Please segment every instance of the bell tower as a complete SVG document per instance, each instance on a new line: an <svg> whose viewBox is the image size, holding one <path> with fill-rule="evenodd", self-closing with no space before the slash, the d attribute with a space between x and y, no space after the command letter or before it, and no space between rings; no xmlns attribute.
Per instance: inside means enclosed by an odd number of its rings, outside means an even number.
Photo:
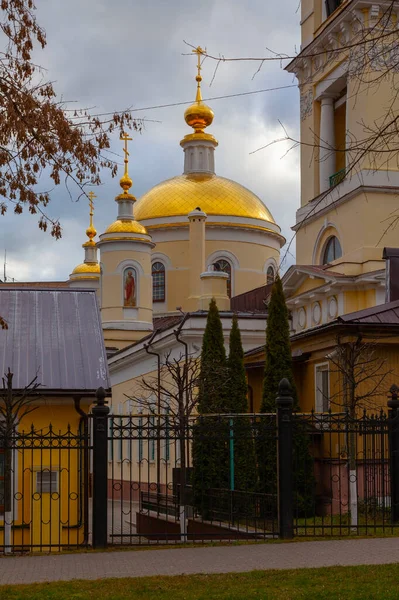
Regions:
<svg viewBox="0 0 399 600"><path fill-rule="evenodd" d="M106 346L120 349L142 338L153 329L152 316L152 292L151 251L154 245L145 227L133 219L135 198L129 191L133 183L128 173L128 164L129 160L128 143L131 139L126 133L120 137L124 142L124 174L119 182L123 192L114 198L119 208L117 218L100 237L99 245L101 260L101 293L100 297L102 324Z"/></svg>

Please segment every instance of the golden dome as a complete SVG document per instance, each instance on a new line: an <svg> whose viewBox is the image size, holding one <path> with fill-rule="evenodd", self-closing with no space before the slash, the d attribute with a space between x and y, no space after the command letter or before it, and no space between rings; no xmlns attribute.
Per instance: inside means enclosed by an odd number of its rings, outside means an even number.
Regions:
<svg viewBox="0 0 399 600"><path fill-rule="evenodd" d="M105 233L128 233L143 234L147 234L147 231L145 227L136 221L127 219L125 220L117 220L110 225L107 229Z"/></svg>
<svg viewBox="0 0 399 600"><path fill-rule="evenodd" d="M83 263L79 265L73 270L72 274L79 274L90 273L90 274L94 273L100 275L100 265L97 263Z"/></svg>
<svg viewBox="0 0 399 600"><path fill-rule="evenodd" d="M211 174L190 173L172 178L161 183L154 187L141 197L135 208L135 218L140 221L157 218L180 216L184 217L183 222L188 224L187 214L199 206L207 215L230 216L262 220L275 225L273 217L259 197L243 186L231 180ZM148 223L146 227L152 227Z"/></svg>
<svg viewBox="0 0 399 600"><path fill-rule="evenodd" d="M206 105L201 101L200 102L196 102L187 108L184 114L185 121L190 127L194 128L196 133L200 133L201 132L212 123L214 117L214 113L211 108Z"/></svg>

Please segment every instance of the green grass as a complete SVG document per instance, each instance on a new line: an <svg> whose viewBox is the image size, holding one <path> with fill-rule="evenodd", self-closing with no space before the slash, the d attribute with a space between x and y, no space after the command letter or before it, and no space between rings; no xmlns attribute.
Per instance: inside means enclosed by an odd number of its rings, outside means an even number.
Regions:
<svg viewBox="0 0 399 600"><path fill-rule="evenodd" d="M374 566L340 567L278 571L256 571L241 574L138 578L134 579L109 579L94 581L84 581L62 582L24 586L0 586L0 600L124 600L128 599L147 600L210 600L241 600L262 599L269 600L280 599L284 600L307 599L350 600L355 599L364 600L373 599L396 600L399 596L399 564Z"/></svg>

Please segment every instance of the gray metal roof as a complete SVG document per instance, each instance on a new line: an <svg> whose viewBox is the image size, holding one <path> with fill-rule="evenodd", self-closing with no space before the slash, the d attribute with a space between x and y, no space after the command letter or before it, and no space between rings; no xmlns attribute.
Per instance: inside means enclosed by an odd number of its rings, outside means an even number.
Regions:
<svg viewBox="0 0 399 600"><path fill-rule="evenodd" d="M337 321L344 323L374 324L389 325L399 325L399 301L397 300L392 302L379 305L366 309L340 316Z"/></svg>
<svg viewBox="0 0 399 600"><path fill-rule="evenodd" d="M43 391L57 390L64 391L85 391L91 393L101 386L107 389L110 385L106 355L98 306L95 291L90 290L6 288L1 287L0 292L0 314L8 324L8 330L0 330L0 378L10 368L14 375L13 385L15 389L22 389L38 374L37 382L44 387Z"/></svg>

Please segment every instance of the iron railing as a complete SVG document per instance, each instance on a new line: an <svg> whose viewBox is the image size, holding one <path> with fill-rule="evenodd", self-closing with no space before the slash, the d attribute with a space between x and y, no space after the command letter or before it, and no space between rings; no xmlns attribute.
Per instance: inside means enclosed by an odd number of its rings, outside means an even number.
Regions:
<svg viewBox="0 0 399 600"><path fill-rule="evenodd" d="M334 187L340 183L345 179L346 175L346 168L343 168L329 177L329 182L330 188Z"/></svg>

